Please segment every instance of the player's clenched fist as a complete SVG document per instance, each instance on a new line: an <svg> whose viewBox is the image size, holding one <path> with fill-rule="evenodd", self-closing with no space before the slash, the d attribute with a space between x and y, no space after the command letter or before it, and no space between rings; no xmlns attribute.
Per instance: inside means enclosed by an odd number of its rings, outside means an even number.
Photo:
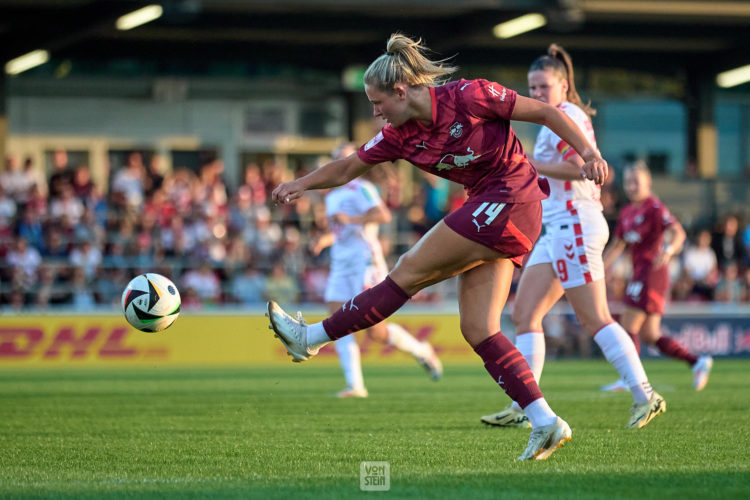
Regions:
<svg viewBox="0 0 750 500"><path fill-rule="evenodd" d="M583 172L582 177L586 179L592 180L597 184L601 185L605 182L608 176L608 163L602 158L596 158L586 162L582 167Z"/></svg>
<svg viewBox="0 0 750 500"><path fill-rule="evenodd" d="M282 204L289 203L301 197L304 193L305 189L298 180L283 183L276 187L272 193L272 200L276 203L280 203Z"/></svg>

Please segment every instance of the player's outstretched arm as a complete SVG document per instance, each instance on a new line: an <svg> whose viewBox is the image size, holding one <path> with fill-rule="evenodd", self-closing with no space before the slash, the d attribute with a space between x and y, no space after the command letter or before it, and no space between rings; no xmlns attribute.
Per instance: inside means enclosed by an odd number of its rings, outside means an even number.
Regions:
<svg viewBox="0 0 750 500"><path fill-rule="evenodd" d="M571 146L581 157L585 162L582 166L581 177L593 180L598 184L603 184L608 175L608 168L606 162L595 148L590 144L585 136L575 123L562 111L550 105L536 100L518 95L511 119L536 123L547 127Z"/></svg>
<svg viewBox="0 0 750 500"><path fill-rule="evenodd" d="M580 156L576 154L568 160L559 162L546 162L534 159L530 159L532 164L538 172L547 177L562 180L581 180L582 166L584 163Z"/></svg>
<svg viewBox="0 0 750 500"><path fill-rule="evenodd" d="M360 216L350 216L344 213L336 213L333 217L336 222L343 224L365 224L372 223L381 224L390 223L392 216L390 210L383 203L371 208Z"/></svg>
<svg viewBox="0 0 750 500"><path fill-rule="evenodd" d="M272 200L276 203L290 203L300 198L306 190L331 188L345 184L369 170L373 166L362 162L355 152L349 157L333 161L306 175L293 181L283 183L276 187L272 193Z"/></svg>

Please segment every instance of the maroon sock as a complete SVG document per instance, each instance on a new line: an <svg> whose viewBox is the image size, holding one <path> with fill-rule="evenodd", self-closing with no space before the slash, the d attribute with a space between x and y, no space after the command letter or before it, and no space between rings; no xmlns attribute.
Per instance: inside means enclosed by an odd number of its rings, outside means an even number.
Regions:
<svg viewBox="0 0 750 500"><path fill-rule="evenodd" d="M368 328L382 321L391 315L406 303L410 298L388 275L384 281L375 286L364 291L347 302L331 316L323 321L323 326L329 338L335 340L357 331Z"/></svg>
<svg viewBox="0 0 750 500"><path fill-rule="evenodd" d="M636 333L627 332L633 342L636 349L637 354L640 356L641 352L641 345L639 337L640 336Z"/></svg>
<svg viewBox="0 0 750 500"><path fill-rule="evenodd" d="M475 352L483 359L485 368L493 379L498 383L508 396L524 408L534 401L543 397L541 392L530 368L523 356L516 348L502 333L498 332L483 341L474 348Z"/></svg>
<svg viewBox="0 0 750 500"><path fill-rule="evenodd" d="M691 366L697 362L697 357L693 355L683 346L678 342L666 336L662 336L657 340L656 345L662 353L668 356L686 361Z"/></svg>

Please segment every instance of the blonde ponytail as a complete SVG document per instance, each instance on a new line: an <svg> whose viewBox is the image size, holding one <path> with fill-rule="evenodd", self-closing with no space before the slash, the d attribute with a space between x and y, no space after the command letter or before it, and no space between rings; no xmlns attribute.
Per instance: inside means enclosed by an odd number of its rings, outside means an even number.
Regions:
<svg viewBox="0 0 750 500"><path fill-rule="evenodd" d="M421 39L415 40L399 33L395 33L390 36L386 46L386 53L380 56L369 66L364 75L364 83L375 87L379 90L385 92L391 92L395 83L404 83L410 86L422 86L433 87L443 83L459 68L446 64L448 59L433 61L424 55L430 50L423 45Z"/></svg>

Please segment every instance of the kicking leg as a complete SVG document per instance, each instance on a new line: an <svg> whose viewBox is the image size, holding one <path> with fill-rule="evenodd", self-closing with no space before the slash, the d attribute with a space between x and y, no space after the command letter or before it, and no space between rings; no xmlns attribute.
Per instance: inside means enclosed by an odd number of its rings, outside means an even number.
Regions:
<svg viewBox="0 0 750 500"><path fill-rule="evenodd" d="M316 355L320 348L327 343L359 330L368 328L386 319L406 303L410 297L422 289L473 268L486 261L494 261L502 256L489 248L469 240L456 233L441 220L418 243L402 256L388 277L377 285L362 292L347 302L332 315L323 322L307 325L299 313L297 318L288 315L272 300L267 306L272 328L296 363L304 361Z"/></svg>

